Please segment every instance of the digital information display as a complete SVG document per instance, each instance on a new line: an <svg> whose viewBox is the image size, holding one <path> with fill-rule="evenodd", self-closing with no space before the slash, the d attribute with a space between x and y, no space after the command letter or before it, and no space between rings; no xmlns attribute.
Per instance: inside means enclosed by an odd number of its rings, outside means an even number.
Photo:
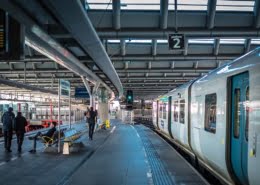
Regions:
<svg viewBox="0 0 260 185"><path fill-rule="evenodd" d="M6 40L5 25L5 12L0 9L0 52L1 54L5 52L6 50Z"/></svg>

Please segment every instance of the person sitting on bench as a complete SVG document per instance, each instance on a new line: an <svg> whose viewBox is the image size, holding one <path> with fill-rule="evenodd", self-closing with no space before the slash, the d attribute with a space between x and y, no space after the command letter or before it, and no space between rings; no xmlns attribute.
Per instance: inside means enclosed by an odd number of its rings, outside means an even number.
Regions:
<svg viewBox="0 0 260 185"><path fill-rule="evenodd" d="M36 142L39 136L40 137L45 141L43 142L47 143L51 140L54 135L54 134L56 131L56 127L57 123L55 122L51 122L53 123L49 126L52 127L46 132L48 133L43 134L40 132L39 132L34 136L28 138L31 140L33 140L33 149L28 152L35 153L36 151Z"/></svg>

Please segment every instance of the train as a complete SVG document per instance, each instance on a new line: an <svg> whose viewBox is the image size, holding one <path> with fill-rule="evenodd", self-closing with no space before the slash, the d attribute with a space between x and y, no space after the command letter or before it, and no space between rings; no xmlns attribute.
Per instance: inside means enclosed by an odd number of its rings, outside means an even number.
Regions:
<svg viewBox="0 0 260 185"><path fill-rule="evenodd" d="M191 157L195 159L196 163L209 171L215 176L224 184L260 185L260 175L258 174L260 170L260 85L260 47L256 49L210 72L206 75L174 89L168 93L158 97L153 102L153 111L152 116L153 124L157 130L170 139Z"/></svg>

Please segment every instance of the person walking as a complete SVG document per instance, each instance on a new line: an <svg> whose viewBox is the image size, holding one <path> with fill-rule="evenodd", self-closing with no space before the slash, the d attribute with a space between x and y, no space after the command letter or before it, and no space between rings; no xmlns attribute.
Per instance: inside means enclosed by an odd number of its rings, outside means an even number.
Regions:
<svg viewBox="0 0 260 185"><path fill-rule="evenodd" d="M22 146L24 138L25 128L27 125L27 121L25 117L23 117L21 112L18 112L17 115L14 120L14 128L13 128L16 133L17 139L18 148L18 152L21 152L22 148Z"/></svg>
<svg viewBox="0 0 260 185"><path fill-rule="evenodd" d="M97 115L96 111L93 110L93 107L91 107L89 113L88 123L89 125L89 136L90 140L93 140L93 135L96 121L96 117Z"/></svg>
<svg viewBox="0 0 260 185"><path fill-rule="evenodd" d="M13 112L13 108L11 107L9 107L7 112L4 113L1 119L2 123L3 123L4 139L4 145L6 152L12 152L11 147L12 138L13 130L13 123L15 116Z"/></svg>

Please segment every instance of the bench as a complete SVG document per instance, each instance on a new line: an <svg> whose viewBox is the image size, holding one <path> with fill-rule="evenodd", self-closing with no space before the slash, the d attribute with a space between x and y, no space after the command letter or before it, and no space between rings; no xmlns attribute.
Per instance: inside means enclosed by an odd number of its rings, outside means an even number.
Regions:
<svg viewBox="0 0 260 185"><path fill-rule="evenodd" d="M81 135L82 137L83 132L78 131L75 129L70 129L64 132L64 136L63 143L64 143L63 148L63 154L69 154L71 151L75 151L76 148L77 152L82 145L82 142L80 141ZM71 149L72 145L73 146L77 146L72 150Z"/></svg>
<svg viewBox="0 0 260 185"><path fill-rule="evenodd" d="M58 144L59 131L55 131L52 137L44 136L38 136L35 140L35 136L31 137L27 137L30 139L28 140L33 140L33 149L28 152L35 153L36 151L36 145L38 140L41 140L43 144L44 142L45 150L48 147L50 147L54 145L54 144ZM62 138L64 137L64 133L66 130L66 128L64 128L60 130L60 137Z"/></svg>

